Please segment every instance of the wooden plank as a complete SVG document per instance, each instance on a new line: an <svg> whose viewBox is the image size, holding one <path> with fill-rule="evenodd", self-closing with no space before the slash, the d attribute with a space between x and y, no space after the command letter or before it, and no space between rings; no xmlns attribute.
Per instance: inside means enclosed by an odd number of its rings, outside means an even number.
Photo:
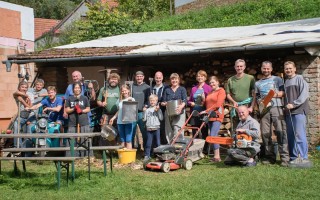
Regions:
<svg viewBox="0 0 320 200"><path fill-rule="evenodd" d="M50 148L9 148L3 149L0 151L5 152L30 152L43 151L47 151L51 152L56 151L70 151L70 147L54 147ZM91 149L89 150L115 150L120 149L123 147L121 146L94 146L89 148ZM86 149L82 147L78 147L74 149L76 150L74 151L82 150L86 150Z"/></svg>
<svg viewBox="0 0 320 200"><path fill-rule="evenodd" d="M33 161L73 161L79 159L83 159L79 157L0 157L0 160L16 160Z"/></svg>
<svg viewBox="0 0 320 200"><path fill-rule="evenodd" d="M20 134L0 134L0 138L73 138L82 137L80 138L91 137L99 136L102 134L98 132L94 132L96 133L62 133L44 134L37 133L33 134L28 134L24 133Z"/></svg>

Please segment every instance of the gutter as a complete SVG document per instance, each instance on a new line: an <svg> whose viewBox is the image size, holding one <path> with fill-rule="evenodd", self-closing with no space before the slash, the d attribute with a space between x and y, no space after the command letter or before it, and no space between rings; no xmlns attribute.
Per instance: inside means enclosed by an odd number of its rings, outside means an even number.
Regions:
<svg viewBox="0 0 320 200"><path fill-rule="evenodd" d="M290 48L299 47L316 46L320 46L320 41L315 42L296 42L292 44L270 45L247 46L239 47L230 47L214 48L190 51L174 52L158 52L154 53L136 54L126 54L107 56L88 56L84 57L62 58L56 58L34 59L19 60L9 59L1 62L4 64L8 64L8 62L13 63L19 64L34 63L66 62L79 61L84 61L107 60L125 59L136 58L141 58L167 56L191 55L199 54L214 53L223 53L241 51L249 51L260 50L277 49Z"/></svg>

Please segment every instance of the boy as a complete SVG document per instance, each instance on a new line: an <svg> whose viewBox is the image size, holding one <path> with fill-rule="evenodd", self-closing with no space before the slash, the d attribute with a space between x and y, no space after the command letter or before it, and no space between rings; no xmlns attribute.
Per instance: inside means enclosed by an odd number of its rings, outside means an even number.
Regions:
<svg viewBox="0 0 320 200"><path fill-rule="evenodd" d="M161 109L159 109L158 100L158 96L153 94L149 96L150 107L144 112L143 122L144 121L146 121L147 138L147 142L145 146L145 154L144 161L146 161L150 159L151 145L152 147L153 140L155 137L155 143L157 148L160 144L160 121L163 120L163 115Z"/></svg>

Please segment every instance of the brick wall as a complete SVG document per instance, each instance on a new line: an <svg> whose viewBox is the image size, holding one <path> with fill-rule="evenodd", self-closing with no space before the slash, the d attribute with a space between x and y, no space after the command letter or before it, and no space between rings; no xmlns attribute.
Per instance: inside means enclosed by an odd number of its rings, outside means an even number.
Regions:
<svg viewBox="0 0 320 200"><path fill-rule="evenodd" d="M21 26L21 21L20 12L6 9L2 8L0 8L0 19L6 19L1 21L0 36L4 37L20 39L22 37Z"/></svg>
<svg viewBox="0 0 320 200"><path fill-rule="evenodd" d="M45 82L45 87L51 86L55 86L57 89L57 93L65 93L65 91L68 85L67 78L67 70L66 68L58 67L42 67L38 69L39 74L39 78L42 78Z"/></svg>

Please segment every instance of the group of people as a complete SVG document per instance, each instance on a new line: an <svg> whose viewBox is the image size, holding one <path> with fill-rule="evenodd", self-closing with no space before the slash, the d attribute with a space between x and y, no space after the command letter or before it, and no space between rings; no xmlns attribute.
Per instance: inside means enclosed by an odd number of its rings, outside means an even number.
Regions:
<svg viewBox="0 0 320 200"><path fill-rule="evenodd" d="M55 112L51 120L63 124L68 117L68 132L92 132L90 125L90 102L95 101L99 107L104 108L100 122L100 126L111 125L118 129L120 142L122 146L130 149L134 147L134 141L137 125L142 135L143 144L139 144L144 150L146 160L150 159L152 148L164 144L169 144L172 139L178 132L186 121L186 106L190 107L191 111L206 112L213 111L217 114L209 118L208 128L206 127L201 130L201 137L212 136L217 136L224 118L225 99L229 101L231 109L232 133L236 134L245 134L253 138L249 146L245 148L229 148L225 164L237 164L252 166L256 165L255 157L262 150L261 154L264 164L274 164L276 160L276 154L273 148L272 134L274 129L278 145L281 161L281 165L286 166L299 162L308 163L308 148L306 136L306 116L308 112L308 85L301 75L296 75L296 65L290 61L284 63L284 69L286 76L286 80L272 75L272 63L268 61L263 62L261 68L263 78L256 82L253 76L245 73L246 64L244 60L238 59L234 66L236 74L230 78L224 88L220 86L219 78L215 76L208 77L207 73L203 70L198 71L196 75L197 84L191 89L189 99L186 88L180 85L180 76L176 73L171 73L169 86L162 81L164 77L161 71L156 72L154 78L155 84L150 86L144 82L144 73L140 71L135 72L135 81L131 87L126 84L120 85L120 76L116 73L112 73L108 76L106 85L100 89L97 98L92 83L85 85L82 81L82 74L76 70L72 74L73 83L69 85L63 99L57 96L55 87L49 86L47 90L44 89L44 81L40 79L36 80L35 88L28 89L28 84L23 81L19 83L18 90L14 93L14 97L20 109L20 114L24 111L36 110L43 106L47 107L43 111ZM251 115L255 107L266 97L271 89L275 92L267 112L255 120ZM136 101L138 113L136 122L123 120L123 106L126 101ZM22 117L15 122L15 134L18 130L18 121L20 125L29 124L34 120L34 115L30 113ZM213 144L214 157L210 161L221 162L219 144ZM166 107L169 101L177 100L180 102L171 115ZM196 117L192 117L191 124L200 127L201 121ZM260 135L262 136L262 149L259 142Z"/></svg>

